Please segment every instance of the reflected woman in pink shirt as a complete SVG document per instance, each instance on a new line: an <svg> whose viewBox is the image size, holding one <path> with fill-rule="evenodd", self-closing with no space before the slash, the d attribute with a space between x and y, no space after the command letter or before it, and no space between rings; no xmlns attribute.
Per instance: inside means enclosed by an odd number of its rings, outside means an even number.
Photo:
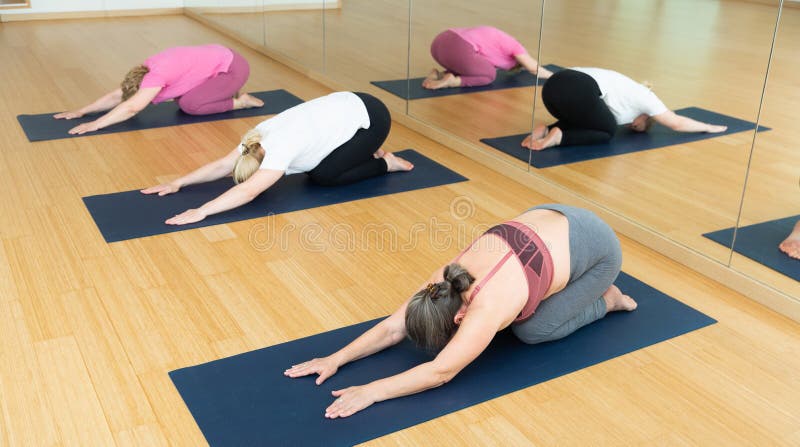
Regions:
<svg viewBox="0 0 800 447"><path fill-rule="evenodd" d="M238 93L249 77L249 64L242 56L230 49L220 45L211 44L198 46L175 47L167 49L146 59L143 63L130 70L119 87L83 108L54 115L55 119L73 119L92 113L109 111L96 120L79 125L70 130L69 134L85 134L127 120L135 115L151 103L155 104L173 99L185 113L193 115L204 115L225 112L231 110L264 106L262 101L246 93Z"/></svg>
<svg viewBox="0 0 800 447"><path fill-rule="evenodd" d="M437 89L449 87L466 87L487 85L494 82L497 68L505 70L525 69L543 79L549 78L553 73L539 66L537 61L530 56L525 48L515 39L506 33L489 25L467 28L451 28L437 35L431 45L431 55L445 70L433 69L421 85L428 89Z"/></svg>

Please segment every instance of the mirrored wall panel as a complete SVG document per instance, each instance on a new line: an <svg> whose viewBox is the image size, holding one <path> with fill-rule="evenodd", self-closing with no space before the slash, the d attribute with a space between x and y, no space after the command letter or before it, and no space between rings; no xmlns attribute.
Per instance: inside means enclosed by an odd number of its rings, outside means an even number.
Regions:
<svg viewBox="0 0 800 447"><path fill-rule="evenodd" d="M325 0L263 0L264 22L264 45L271 50L277 51L304 67L321 72L324 64L324 8L326 4ZM332 7L336 6L337 2L330 2Z"/></svg>
<svg viewBox="0 0 800 447"><path fill-rule="evenodd" d="M226 31L248 42L275 51L306 68L321 71L323 67L323 45L324 41L323 16L324 0L294 0L290 2L283 0L186 0L185 6Z"/></svg>
<svg viewBox="0 0 800 447"><path fill-rule="evenodd" d="M760 121L773 129L768 132L762 132L757 135L750 165L740 221L735 240L731 267L765 283L800 300L800 200L800 152L797 148L800 141L800 127L796 121L800 106L800 8L785 3L781 16Z"/></svg>
<svg viewBox="0 0 800 447"><path fill-rule="evenodd" d="M254 44L262 45L264 41L264 20L262 16L262 0L234 0L230 1L218 0L185 0L185 7L209 20L227 32Z"/></svg>
<svg viewBox="0 0 800 447"><path fill-rule="evenodd" d="M517 148L508 154L483 144L482 139L527 132L531 129L537 53L542 1L509 0L501 3L481 0L467 2L446 0L442 1L412 1L409 72L410 70L408 111L411 116L460 138L510 163L509 168L528 169L528 153Z"/></svg>
<svg viewBox="0 0 800 447"><path fill-rule="evenodd" d="M338 8L327 8L325 15L325 75L344 89L369 93L379 98L394 111L405 111L405 96L394 94L375 85L393 81L395 85L405 84L408 68L408 23L410 0L344 0Z"/></svg>
<svg viewBox="0 0 800 447"><path fill-rule="evenodd" d="M778 10L778 0L772 4L724 0L575 0L567 2L547 1L544 12L540 60L570 69L556 74L537 92L531 173L553 181L645 227L727 265L731 245L722 245L702 236L709 231L735 226ZM763 124L774 128L777 124L767 119Z"/></svg>

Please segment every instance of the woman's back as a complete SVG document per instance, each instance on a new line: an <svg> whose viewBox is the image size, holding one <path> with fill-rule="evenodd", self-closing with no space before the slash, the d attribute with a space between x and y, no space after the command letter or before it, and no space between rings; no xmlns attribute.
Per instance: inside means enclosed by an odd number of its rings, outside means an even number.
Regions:
<svg viewBox="0 0 800 447"><path fill-rule="evenodd" d="M530 300L538 297L529 297L529 280L537 280L519 261L510 259L505 260L516 241L506 242L501 236L488 232L476 239L471 247L464 252L457 261L475 277L475 282L463 293L468 300L474 295L469 306L488 306L497 312L502 312L508 324L512 323ZM545 247L538 247L545 258L544 263L552 267L552 279L541 300L564 288L569 280L570 265L569 250L569 232L567 219L557 211L538 209L526 212L512 220L530 228L542 242ZM512 252L510 257L517 256Z"/></svg>

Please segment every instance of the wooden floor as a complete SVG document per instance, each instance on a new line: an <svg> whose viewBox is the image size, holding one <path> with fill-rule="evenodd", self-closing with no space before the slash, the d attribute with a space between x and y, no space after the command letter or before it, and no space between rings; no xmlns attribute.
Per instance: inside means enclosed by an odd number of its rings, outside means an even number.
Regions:
<svg viewBox="0 0 800 447"><path fill-rule="evenodd" d="M329 90L183 16L0 24L0 60L7 61L0 90L0 185L6 194L0 204L0 446L203 445L205 440L167 375L169 371L382 316L395 309L432 270L453 256L467 241L462 237L446 248L424 238L408 247L413 224L449 223L466 235L476 226L498 222L547 199L397 124L386 143L390 150L412 147L470 178L469 182L237 223L106 245L81 202L82 196L140 188L175 176L228 151L258 118L227 121L29 144L15 120L15 114L52 112L80 105L115 85L128 68L146 56L168 46L217 42L237 48L252 64L249 90L284 88L308 100ZM372 441L368 445L800 445L800 326L624 237L624 270L720 321L716 325ZM356 249L338 250L338 240L328 239L334 224L351 225ZM394 250L370 250L390 236L364 231L377 224L396 232L401 246ZM261 245L264 228L286 228L298 228L269 249ZM323 251L308 249L299 228L320 227ZM473 210L465 215L451 212L451 206L464 205Z"/></svg>

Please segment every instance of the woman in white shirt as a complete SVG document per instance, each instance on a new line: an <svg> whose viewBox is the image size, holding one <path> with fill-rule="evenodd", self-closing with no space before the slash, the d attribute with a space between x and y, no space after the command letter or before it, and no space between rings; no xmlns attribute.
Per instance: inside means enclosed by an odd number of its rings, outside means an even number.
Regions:
<svg viewBox="0 0 800 447"><path fill-rule="evenodd" d="M198 222L211 215L244 205L276 183L282 176L304 172L315 182L322 185L343 185L390 172L411 170L414 166L407 161L381 149L391 126L391 117L385 105L375 97L364 93L336 92L293 107L259 124L245 135L240 145L225 156L171 182L142 190L144 194L157 194L161 196L177 192L183 186L216 180L232 173L236 185L218 197L195 209L190 209L167 220L167 224L180 225Z"/></svg>
<svg viewBox="0 0 800 447"><path fill-rule="evenodd" d="M615 71L597 68L575 68L559 71L549 78L542 88L542 99L547 110L559 121L548 126L538 125L521 145L535 151L557 146L599 144L606 143L613 137L618 125L628 125L634 131L645 132L653 121L679 132L703 132L716 133L725 131L728 127L703 123L674 113L647 87Z"/></svg>

